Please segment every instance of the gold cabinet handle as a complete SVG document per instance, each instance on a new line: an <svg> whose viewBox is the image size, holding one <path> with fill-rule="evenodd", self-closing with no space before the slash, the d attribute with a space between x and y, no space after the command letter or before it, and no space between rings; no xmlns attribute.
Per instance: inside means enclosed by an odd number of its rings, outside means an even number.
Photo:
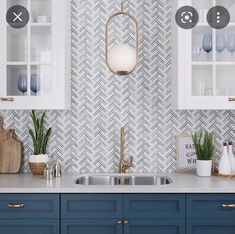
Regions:
<svg viewBox="0 0 235 234"><path fill-rule="evenodd" d="M128 224L130 222L128 220L124 220L123 223L124 224Z"/></svg>
<svg viewBox="0 0 235 234"><path fill-rule="evenodd" d="M235 204L221 204L221 207L224 208L230 208L235 209Z"/></svg>
<svg viewBox="0 0 235 234"><path fill-rule="evenodd" d="M234 102L235 101L235 97L229 97L228 101L229 99L229 102Z"/></svg>
<svg viewBox="0 0 235 234"><path fill-rule="evenodd" d="M123 224L123 221L122 220L118 220L117 223L117 224L121 224L119 225Z"/></svg>
<svg viewBox="0 0 235 234"><path fill-rule="evenodd" d="M13 102L16 100L13 98L8 98L0 97L0 102Z"/></svg>
<svg viewBox="0 0 235 234"><path fill-rule="evenodd" d="M9 203L8 206L8 208L12 208L17 209L24 208L24 204L22 203Z"/></svg>

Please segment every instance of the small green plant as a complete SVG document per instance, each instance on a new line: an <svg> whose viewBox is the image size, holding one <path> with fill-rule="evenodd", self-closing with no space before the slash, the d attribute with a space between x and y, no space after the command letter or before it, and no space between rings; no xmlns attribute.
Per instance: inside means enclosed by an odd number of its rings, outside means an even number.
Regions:
<svg viewBox="0 0 235 234"><path fill-rule="evenodd" d="M45 110L41 115L41 118L40 116L38 117L36 116L35 111L32 111L31 116L33 122L34 128L34 130L30 129L29 132L31 136L33 141L34 151L34 155L46 154L47 152L47 147L49 138L52 132L52 128L50 128L46 131L45 132L44 125L44 119L46 115L46 114Z"/></svg>
<svg viewBox="0 0 235 234"><path fill-rule="evenodd" d="M214 146L213 142L214 136L214 132L210 133L206 131L201 131L200 133L196 133L192 134L192 138L194 143L197 156L198 160L211 160L213 156L214 152Z"/></svg>

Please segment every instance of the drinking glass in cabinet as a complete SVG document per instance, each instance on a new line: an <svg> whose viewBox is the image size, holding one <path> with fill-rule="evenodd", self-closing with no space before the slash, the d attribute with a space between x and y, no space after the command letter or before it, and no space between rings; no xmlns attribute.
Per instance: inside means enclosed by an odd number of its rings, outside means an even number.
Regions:
<svg viewBox="0 0 235 234"><path fill-rule="evenodd" d="M202 51L201 47L193 47L192 51L193 57L193 61L200 61L201 57L201 53Z"/></svg>
<svg viewBox="0 0 235 234"><path fill-rule="evenodd" d="M20 90L23 94L24 96L27 91L27 75L25 74L20 74L18 80L18 86L19 92Z"/></svg>
<svg viewBox="0 0 235 234"><path fill-rule="evenodd" d="M33 65L35 66L31 66L31 87L32 95L43 96L52 96L52 91L53 93L52 86L52 75L51 66L49 65Z"/></svg>
<svg viewBox="0 0 235 234"><path fill-rule="evenodd" d="M220 53L224 51L226 47L226 42L225 35L221 34L219 34L218 36L217 34L216 41L216 50Z"/></svg>
<svg viewBox="0 0 235 234"><path fill-rule="evenodd" d="M227 42L227 47L228 51L232 54L230 55L233 56L233 54L235 51L235 34L230 34L232 35L228 35Z"/></svg>
<svg viewBox="0 0 235 234"><path fill-rule="evenodd" d="M212 78L212 66L207 66L201 65L203 66L199 66L195 65L197 66L193 66L192 71L192 95L195 96L212 96L213 94L212 83L213 85Z"/></svg>
<svg viewBox="0 0 235 234"><path fill-rule="evenodd" d="M36 74L32 74L31 77L31 90L34 94L36 96L40 89L40 76Z"/></svg>
<svg viewBox="0 0 235 234"><path fill-rule="evenodd" d="M212 61L212 31L211 27L203 25L204 26L199 25L199 26L192 29L192 61L195 62L207 62Z"/></svg>
<svg viewBox="0 0 235 234"><path fill-rule="evenodd" d="M212 34L210 33L206 33L205 35L204 33L202 45L203 50L207 53L207 60L209 60L209 54L212 50Z"/></svg>
<svg viewBox="0 0 235 234"><path fill-rule="evenodd" d="M26 95L27 89L28 88L27 81L27 66L21 65L8 65L7 68L7 96L21 96Z"/></svg>

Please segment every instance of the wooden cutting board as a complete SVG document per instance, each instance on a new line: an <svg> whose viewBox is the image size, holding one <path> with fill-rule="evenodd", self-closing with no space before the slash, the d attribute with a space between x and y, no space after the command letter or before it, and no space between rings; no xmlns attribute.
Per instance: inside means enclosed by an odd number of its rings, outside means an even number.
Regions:
<svg viewBox="0 0 235 234"><path fill-rule="evenodd" d="M14 130L7 130L3 129L3 120L0 116L0 173L8 174L13 173L18 173L20 169L21 165L22 155L22 143L16 139L16 136Z"/></svg>
<svg viewBox="0 0 235 234"><path fill-rule="evenodd" d="M3 119L4 118L0 117L0 142L9 138L12 138L13 136L12 132L8 130L5 130L3 127Z"/></svg>

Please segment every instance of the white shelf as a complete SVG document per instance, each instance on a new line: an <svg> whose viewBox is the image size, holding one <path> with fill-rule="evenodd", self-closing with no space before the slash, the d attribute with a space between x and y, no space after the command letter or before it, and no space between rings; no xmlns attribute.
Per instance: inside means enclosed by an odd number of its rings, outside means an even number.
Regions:
<svg viewBox="0 0 235 234"><path fill-rule="evenodd" d="M30 26L33 27L50 27L53 25L50 23L30 23Z"/></svg>
<svg viewBox="0 0 235 234"><path fill-rule="evenodd" d="M13 62L7 62L6 65L12 65L16 66L25 65L31 65L35 66L46 65L53 65L50 63L36 62L28 62L30 63L26 62L17 62L11 61Z"/></svg>
<svg viewBox="0 0 235 234"><path fill-rule="evenodd" d="M221 66L225 66L223 65L228 66L235 66L235 62L215 62L215 65Z"/></svg>
<svg viewBox="0 0 235 234"><path fill-rule="evenodd" d="M37 62L30 62L29 65L39 66L42 65L48 65L48 66L53 64L49 63Z"/></svg>
<svg viewBox="0 0 235 234"><path fill-rule="evenodd" d="M211 26L207 23L200 23L200 22L195 26L198 27L209 27ZM230 23L225 27L233 27L235 26L235 22L232 22ZM225 28L225 29L226 29L227 28Z"/></svg>
<svg viewBox="0 0 235 234"><path fill-rule="evenodd" d="M201 61L197 62L192 62L192 65L195 66L212 66L213 64L213 62L202 62L204 61L200 62Z"/></svg>
<svg viewBox="0 0 235 234"><path fill-rule="evenodd" d="M19 66L27 66L28 63L26 62L17 62L11 61L13 62L7 62L6 65Z"/></svg>

